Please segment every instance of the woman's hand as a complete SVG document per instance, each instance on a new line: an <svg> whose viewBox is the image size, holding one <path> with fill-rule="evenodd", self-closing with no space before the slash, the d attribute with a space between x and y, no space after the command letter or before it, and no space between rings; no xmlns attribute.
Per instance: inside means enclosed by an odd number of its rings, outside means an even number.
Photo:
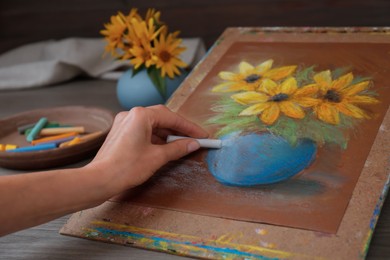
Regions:
<svg viewBox="0 0 390 260"><path fill-rule="evenodd" d="M170 143L165 142L167 135L172 134L190 136L196 138L208 138L207 132L195 124L183 118L162 105L145 108L141 107L132 108L129 112L122 112L117 115L111 130L106 140L93 161L87 166L96 168L100 174L110 174L110 182L117 192L136 186L144 182L148 179L162 166L170 161L178 159L198 149L199 145L197 141L190 139L186 139L180 140Z"/></svg>
<svg viewBox="0 0 390 260"><path fill-rule="evenodd" d="M135 108L130 111L118 114L105 142L92 162L85 167L70 169L61 169L17 175L4 176L0 178L0 208L8 210L0 210L0 236L25 228L43 223L61 216L74 212L99 205L111 197L127 189L142 183L152 176L155 171L169 161L177 159L199 148L197 141L187 139L165 144L167 134L175 134L186 135L198 138L203 138L209 136L202 128L184 119L163 106L156 106L147 108Z"/></svg>

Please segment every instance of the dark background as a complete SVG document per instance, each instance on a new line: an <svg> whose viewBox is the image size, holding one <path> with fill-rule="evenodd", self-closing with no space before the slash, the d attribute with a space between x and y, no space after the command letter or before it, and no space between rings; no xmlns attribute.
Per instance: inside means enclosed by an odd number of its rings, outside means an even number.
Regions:
<svg viewBox="0 0 390 260"><path fill-rule="evenodd" d="M50 39L59 39L69 37L100 37L99 31L103 28L103 24L109 21L110 16L116 14L119 10L126 13L133 7L137 7L142 14L151 6L162 11L162 20L168 24L171 31L180 29L182 37L202 37L209 48L226 27L235 26L386 26L390 25L390 0L348 0L344 1L330 0L178 0L56 0L0 0L0 53L12 48L26 43Z"/></svg>

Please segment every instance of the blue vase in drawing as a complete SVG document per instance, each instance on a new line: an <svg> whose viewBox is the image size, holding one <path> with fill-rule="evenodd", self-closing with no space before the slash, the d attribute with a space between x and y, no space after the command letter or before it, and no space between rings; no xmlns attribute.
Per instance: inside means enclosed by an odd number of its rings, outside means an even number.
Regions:
<svg viewBox="0 0 390 260"><path fill-rule="evenodd" d="M167 89L167 92L165 97L158 91L149 77L146 70L142 70L137 73L133 76L133 72L132 69L129 69L121 76L117 83L117 97L120 104L124 109L128 110L136 106L150 106L160 104L164 104L173 93L180 85L187 75L189 73L183 70L181 74L172 79L165 77Z"/></svg>
<svg viewBox="0 0 390 260"><path fill-rule="evenodd" d="M316 156L317 147L315 143L308 139L302 139L298 141L296 145L292 145L283 138L266 132L260 133L245 133L235 132L222 137L223 146L221 149L209 150L206 159L210 173L222 184L236 186L252 186L256 185L277 183L288 179L298 174L312 163Z"/></svg>

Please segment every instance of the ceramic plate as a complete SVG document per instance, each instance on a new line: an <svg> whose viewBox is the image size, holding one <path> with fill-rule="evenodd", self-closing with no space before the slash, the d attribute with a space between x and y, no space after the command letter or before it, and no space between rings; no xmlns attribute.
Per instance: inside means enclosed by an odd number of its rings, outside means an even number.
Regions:
<svg viewBox="0 0 390 260"><path fill-rule="evenodd" d="M98 131L102 131L101 135L99 135L92 139L72 146L41 151L29 152L0 152L0 167L23 170L28 170L45 169L60 166L77 162L92 156L95 154L102 144L112 125L114 118L113 112L104 109L93 107L71 106L59 107L34 110L14 115L0 120L0 144L15 144L19 146L26 146L30 145L26 140L25 136L18 133L17 128L27 124L36 123L41 117L45 117L50 121L55 121L65 125L84 126L86 134Z"/></svg>

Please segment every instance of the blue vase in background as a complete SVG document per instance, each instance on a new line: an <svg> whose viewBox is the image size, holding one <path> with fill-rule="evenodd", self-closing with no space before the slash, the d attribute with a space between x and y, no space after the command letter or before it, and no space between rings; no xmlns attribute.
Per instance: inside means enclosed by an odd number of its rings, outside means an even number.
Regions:
<svg viewBox="0 0 390 260"><path fill-rule="evenodd" d="M129 69L120 77L117 83L117 97L121 106L125 109L128 110L136 106L150 106L160 104L164 104L167 100L180 85L185 78L189 72L183 70L181 75L171 79L168 76L165 78L167 87L167 93L166 97L163 97L154 85L148 75L146 70L139 71L136 75L132 76L132 69Z"/></svg>
<svg viewBox="0 0 390 260"><path fill-rule="evenodd" d="M275 183L286 180L296 175L306 168L312 163L316 156L317 148L316 144L312 140L306 139L299 140L294 147L283 138L266 132L260 133L252 133L244 134L237 132L221 137L223 144L222 149L209 150L206 159L209 171L220 183L233 186L250 186Z"/></svg>

